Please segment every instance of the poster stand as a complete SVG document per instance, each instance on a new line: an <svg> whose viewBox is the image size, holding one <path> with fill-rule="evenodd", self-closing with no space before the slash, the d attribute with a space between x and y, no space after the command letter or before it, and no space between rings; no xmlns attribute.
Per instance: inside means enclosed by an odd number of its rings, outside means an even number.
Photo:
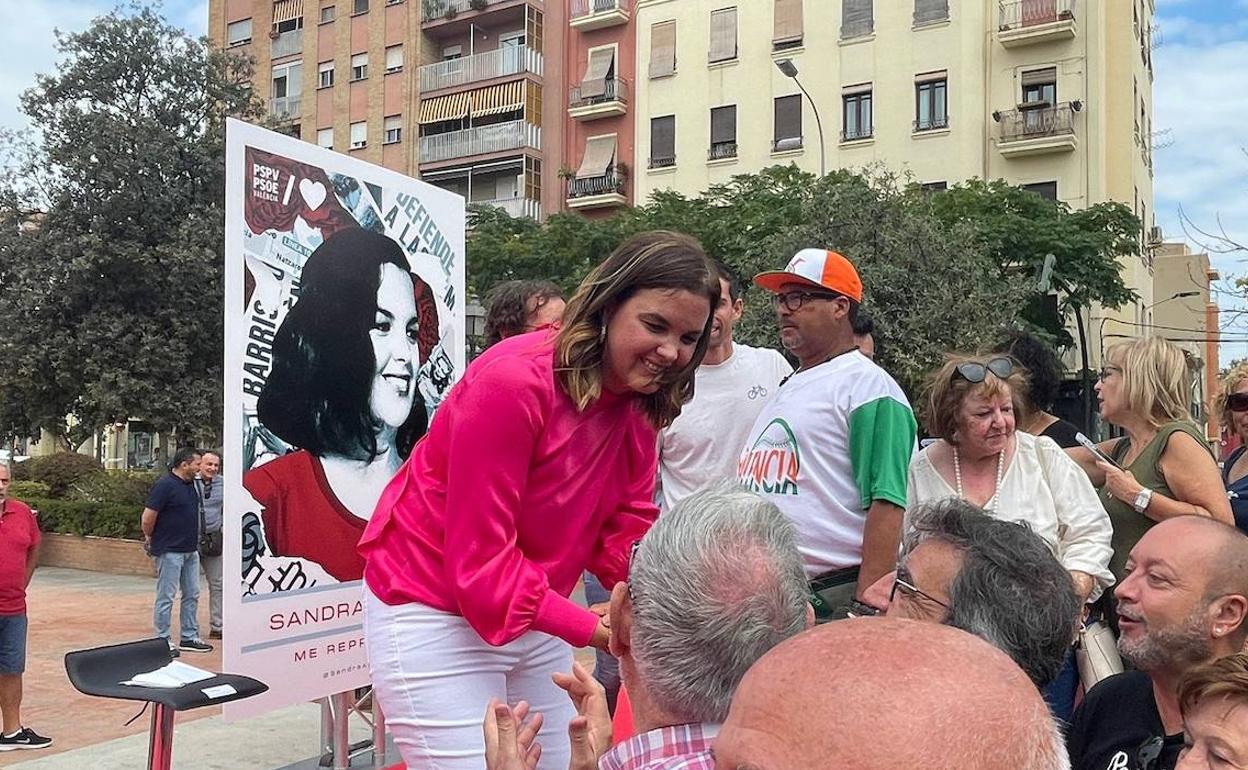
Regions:
<svg viewBox="0 0 1248 770"><path fill-rule="evenodd" d="M372 695L372 688L364 688L363 695L355 701L353 692L336 693L321 700L321 736L322 754L319 765L337 770L350 770L355 759L371 751L373 770L382 770L387 764L386 734L384 718ZM349 738L351 713L370 726L372 739L351 744ZM361 706L367 701L371 703L371 716Z"/></svg>

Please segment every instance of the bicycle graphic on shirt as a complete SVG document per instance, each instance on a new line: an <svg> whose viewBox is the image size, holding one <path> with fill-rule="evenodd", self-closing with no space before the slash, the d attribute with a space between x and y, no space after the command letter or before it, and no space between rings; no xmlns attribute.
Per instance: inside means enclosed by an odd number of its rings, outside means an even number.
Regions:
<svg viewBox="0 0 1248 770"><path fill-rule="evenodd" d="M768 394L768 389L762 385L753 385L747 392L747 397L751 400L755 400L759 398L765 398Z"/></svg>

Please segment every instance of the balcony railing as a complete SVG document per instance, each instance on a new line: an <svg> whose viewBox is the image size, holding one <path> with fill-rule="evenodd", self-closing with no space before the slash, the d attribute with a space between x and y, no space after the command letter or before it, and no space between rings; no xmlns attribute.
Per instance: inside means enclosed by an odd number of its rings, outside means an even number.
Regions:
<svg viewBox="0 0 1248 770"><path fill-rule="evenodd" d="M628 82L622 78L614 78L603 81L592 81L591 95L586 95L582 92L585 88L584 83L573 86L570 92L569 103L569 108L577 108L618 101L627 104L628 100ZM600 93L593 93L593 91L600 91Z"/></svg>
<svg viewBox="0 0 1248 770"><path fill-rule="evenodd" d="M303 30L295 30L281 33L276 38L272 39L271 54L271 58L276 59L285 56L296 54L302 52L303 42Z"/></svg>
<svg viewBox="0 0 1248 770"><path fill-rule="evenodd" d="M301 113L301 96L295 95L296 96L278 97L272 98L270 113L275 117L282 120L289 120L299 118Z"/></svg>
<svg viewBox="0 0 1248 770"><path fill-rule="evenodd" d="M528 198L517 197L505 199L497 199L475 202L481 204L501 209L512 217L528 217L537 221L541 221L541 206L539 202Z"/></svg>
<svg viewBox="0 0 1248 770"><path fill-rule="evenodd" d="M659 157L652 157L648 159L648 168L652 169L672 167L676 165L676 159L674 155L673 156Z"/></svg>
<svg viewBox="0 0 1248 770"><path fill-rule="evenodd" d="M711 145L708 149L707 160L715 160L731 158L735 158L738 153L738 146L736 142L719 142Z"/></svg>
<svg viewBox="0 0 1248 770"><path fill-rule="evenodd" d="M507 122L421 137L420 142L420 162L433 162L482 154L527 148L541 150L541 129L523 120Z"/></svg>
<svg viewBox="0 0 1248 770"><path fill-rule="evenodd" d="M913 130L915 133L927 131L946 129L949 128L949 120L947 116L917 119L913 122Z"/></svg>
<svg viewBox="0 0 1248 770"><path fill-rule="evenodd" d="M999 3L999 29L1003 31L1023 27L1027 27L1050 23L1060 20L1073 20L1076 0L1014 0Z"/></svg>
<svg viewBox="0 0 1248 770"><path fill-rule="evenodd" d="M1001 141L1006 142L1074 133L1074 115L1076 111L1071 103L1063 103L1053 106L1011 110L999 112L1000 136Z"/></svg>
<svg viewBox="0 0 1248 770"><path fill-rule="evenodd" d="M422 23L428 23L453 19L460 13L471 11L485 10L490 6L497 5L508 0L422 0Z"/></svg>
<svg viewBox="0 0 1248 770"><path fill-rule="evenodd" d="M615 11L629 11L631 7L631 0L572 0L570 18L574 20L599 13L603 13Z"/></svg>
<svg viewBox="0 0 1248 770"><path fill-rule="evenodd" d="M870 127L853 128L843 129L840 133L840 142L850 142L872 138L874 130Z"/></svg>
<svg viewBox="0 0 1248 770"><path fill-rule="evenodd" d="M543 55L527 46L509 46L486 52L423 66L420 70L421 92L447 88L484 80L530 72L540 76L543 72Z"/></svg>
<svg viewBox="0 0 1248 770"><path fill-rule="evenodd" d="M572 199L614 193L622 194L624 189L624 177L612 170L602 176L570 179L568 186L568 197Z"/></svg>

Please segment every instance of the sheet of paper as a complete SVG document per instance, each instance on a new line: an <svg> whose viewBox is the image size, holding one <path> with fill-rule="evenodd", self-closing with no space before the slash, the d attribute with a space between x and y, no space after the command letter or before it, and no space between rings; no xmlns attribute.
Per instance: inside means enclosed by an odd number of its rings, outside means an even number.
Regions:
<svg viewBox="0 0 1248 770"><path fill-rule="evenodd" d="M212 678L216 674L178 661L174 661L163 667L152 671L139 673L130 679L122 682L123 685L140 686L162 688L177 688L196 682Z"/></svg>
<svg viewBox="0 0 1248 770"><path fill-rule="evenodd" d="M215 699L231 695L236 694L236 690L233 686L226 684L201 689L203 694L212 699Z"/></svg>

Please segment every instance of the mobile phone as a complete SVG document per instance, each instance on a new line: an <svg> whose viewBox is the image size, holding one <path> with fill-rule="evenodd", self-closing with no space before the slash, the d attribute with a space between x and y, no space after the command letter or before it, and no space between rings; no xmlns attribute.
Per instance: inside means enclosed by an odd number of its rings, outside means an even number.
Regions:
<svg viewBox="0 0 1248 770"><path fill-rule="evenodd" d="M1121 469L1121 465L1106 454L1094 443L1079 431L1075 436L1076 441L1082 446L1092 452L1098 459L1115 467Z"/></svg>

